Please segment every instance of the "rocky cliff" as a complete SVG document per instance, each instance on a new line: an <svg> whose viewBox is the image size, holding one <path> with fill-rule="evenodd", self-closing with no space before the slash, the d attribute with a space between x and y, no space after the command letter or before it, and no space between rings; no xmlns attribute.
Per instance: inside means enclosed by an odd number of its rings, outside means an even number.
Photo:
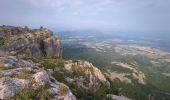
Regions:
<svg viewBox="0 0 170 100"><path fill-rule="evenodd" d="M113 95L118 93L110 87L112 86L104 74L99 69L89 62L80 60L65 60L60 58L62 51L60 41L60 39L52 34L52 32L47 29L43 28L30 30L26 26L25 28L8 26L1 26L0 29L0 99L25 100L68 100L105 100L109 99L114 100L130 100L124 97Z"/></svg>
<svg viewBox="0 0 170 100"><path fill-rule="evenodd" d="M37 100L38 99L45 100L49 99L54 100L76 100L76 98L72 93L68 86L63 83L58 82L51 74L54 72L49 70L43 70L45 69L38 67L41 66L37 63L33 63L32 61L28 61L12 56L3 56L5 57L0 57L0 99L9 99L24 100L33 99Z"/></svg>
<svg viewBox="0 0 170 100"><path fill-rule="evenodd" d="M22 27L4 26L0 26L0 48L1 54L12 55L22 55L38 57L43 56L45 57L50 56L61 57L62 52L62 48L60 43L60 39L56 36L54 36L52 32L49 30L45 28L35 29L28 29L27 27L23 28Z"/></svg>

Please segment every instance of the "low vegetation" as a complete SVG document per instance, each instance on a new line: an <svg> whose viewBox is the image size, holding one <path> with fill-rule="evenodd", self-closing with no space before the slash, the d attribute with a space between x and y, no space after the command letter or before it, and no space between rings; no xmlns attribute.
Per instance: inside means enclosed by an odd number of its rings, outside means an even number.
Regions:
<svg viewBox="0 0 170 100"><path fill-rule="evenodd" d="M48 100L48 99L50 96L46 90L48 87L47 85L43 85L41 86L40 86L36 89L35 90L31 88L27 88L23 89L17 94L13 97L9 99L12 100Z"/></svg>
<svg viewBox="0 0 170 100"><path fill-rule="evenodd" d="M111 64L112 61L116 61L123 62L129 64L133 63L131 62L136 62L137 64L136 66L138 71L139 70L142 71L146 76L146 85L144 86L139 84L136 80L132 80L133 84L126 84L117 79L115 80L111 80L112 88L114 90L114 94L121 95L123 95L132 99L137 100L148 100L148 96L150 96L156 100L168 100L170 97L168 94L170 89L168 84L169 82L170 77L162 76L161 72L168 72L169 74L170 68L169 63L162 63L162 61L160 66L156 66L149 62L153 60L159 62L159 60L149 58L143 55L137 55L133 56L129 55L123 56L119 54L112 50L113 51L101 52L100 52L90 49L83 47L85 48L73 48L75 47L70 48L66 45L63 52L63 58L66 59L81 59L89 61L93 63L93 65L94 65L100 68L103 72L107 71L107 69L111 69L109 70L125 73L132 73L132 71L128 69L122 68L119 66ZM133 79L133 77L129 77L127 78ZM155 92L157 91L161 91L161 93L159 92ZM162 99L165 98L167 99ZM159 97L158 95L159 93Z"/></svg>
<svg viewBox="0 0 170 100"><path fill-rule="evenodd" d="M0 37L0 46L4 45L5 41L6 40L2 37Z"/></svg>
<svg viewBox="0 0 170 100"><path fill-rule="evenodd" d="M19 73L15 73L9 76L22 79L27 79L31 80L32 78L29 76L34 73L30 70L28 69L23 68L25 69L22 69Z"/></svg>
<svg viewBox="0 0 170 100"><path fill-rule="evenodd" d="M68 92L68 88L64 85L60 85L58 88L59 92L59 95L64 95Z"/></svg>
<svg viewBox="0 0 170 100"><path fill-rule="evenodd" d="M26 88L22 90L12 98L10 99L13 100L31 100L36 97L35 91L34 90L29 88Z"/></svg>

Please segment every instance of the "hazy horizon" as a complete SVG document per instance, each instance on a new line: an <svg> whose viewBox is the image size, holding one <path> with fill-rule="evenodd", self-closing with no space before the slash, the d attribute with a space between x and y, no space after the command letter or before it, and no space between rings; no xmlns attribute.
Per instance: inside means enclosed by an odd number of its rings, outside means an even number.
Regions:
<svg viewBox="0 0 170 100"><path fill-rule="evenodd" d="M0 11L4 13L2 13L0 19L0 24L11 25L17 25L22 26L26 25L32 28L42 26L49 28L53 30L63 31L70 30L84 30L88 29L97 30L108 30L136 32L153 33L164 33L169 34L170 30L169 25L170 27L170 1L166 0L1 0L0 3L1 8Z"/></svg>

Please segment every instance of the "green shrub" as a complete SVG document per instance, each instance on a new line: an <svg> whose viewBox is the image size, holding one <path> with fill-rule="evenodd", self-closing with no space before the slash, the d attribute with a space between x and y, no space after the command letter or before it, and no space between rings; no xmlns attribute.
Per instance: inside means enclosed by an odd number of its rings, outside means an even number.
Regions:
<svg viewBox="0 0 170 100"><path fill-rule="evenodd" d="M42 85L37 88L34 92L36 93L38 100L48 100L50 96L48 92L46 91L49 87L49 85L45 84L47 85Z"/></svg>
<svg viewBox="0 0 170 100"><path fill-rule="evenodd" d="M5 41L6 40L2 37L0 37L0 46L4 45Z"/></svg>
<svg viewBox="0 0 170 100"><path fill-rule="evenodd" d="M22 59L26 60L30 60L36 63L40 62L39 61L38 58L31 57L27 56L23 57Z"/></svg>
<svg viewBox="0 0 170 100"><path fill-rule="evenodd" d="M0 66L0 70L6 70L9 69L3 66Z"/></svg>
<svg viewBox="0 0 170 100"><path fill-rule="evenodd" d="M73 75L77 76L81 76L85 77L87 75L85 73L86 69L76 65L75 65L72 67Z"/></svg>
<svg viewBox="0 0 170 100"><path fill-rule="evenodd" d="M29 88L22 89L19 93L18 93L13 97L9 99L11 100L48 100L50 96L48 92L45 90L47 90L49 86L47 85L41 85L43 86L39 86L36 90Z"/></svg>
<svg viewBox="0 0 170 100"><path fill-rule="evenodd" d="M26 69L25 68L21 70L20 74L23 78L27 78L29 74L33 73L30 71L32 70Z"/></svg>
<svg viewBox="0 0 170 100"><path fill-rule="evenodd" d="M27 88L20 91L20 92L10 99L15 100L33 100L31 99L35 98L35 94L33 89Z"/></svg>
<svg viewBox="0 0 170 100"><path fill-rule="evenodd" d="M24 68L24 69L21 70L19 74L15 74L15 73L11 75L11 77L15 77L23 79L31 79L30 76L31 73L33 73L29 70Z"/></svg>
<svg viewBox="0 0 170 100"><path fill-rule="evenodd" d="M4 61L0 59L0 70L7 70L8 68L4 66L2 65L4 65Z"/></svg>
<svg viewBox="0 0 170 100"><path fill-rule="evenodd" d="M59 92L59 95L63 95L67 93L68 92L68 88L64 85L60 85L58 88Z"/></svg>
<svg viewBox="0 0 170 100"><path fill-rule="evenodd" d="M50 58L52 59L49 58L47 59L41 59L41 60L43 67L45 67L47 69L53 69L57 67L61 67L60 68L64 67L64 60L60 59L56 59Z"/></svg>

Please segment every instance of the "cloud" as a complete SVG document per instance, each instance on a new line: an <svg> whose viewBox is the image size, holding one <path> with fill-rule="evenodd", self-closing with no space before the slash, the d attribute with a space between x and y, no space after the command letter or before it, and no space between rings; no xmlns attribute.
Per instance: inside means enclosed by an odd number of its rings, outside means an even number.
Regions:
<svg viewBox="0 0 170 100"><path fill-rule="evenodd" d="M73 15L79 15L79 12L75 11L74 13L73 11Z"/></svg>
<svg viewBox="0 0 170 100"><path fill-rule="evenodd" d="M50 8L51 7L52 8L66 6L77 6L82 4L82 1L80 0L27 0L23 2L26 2L34 6L41 7L49 7Z"/></svg>
<svg viewBox="0 0 170 100"><path fill-rule="evenodd" d="M170 32L169 25L170 27L170 0L2 0L0 1L0 5L1 7L0 12L3 12L0 17L0 24L26 24L41 25L41 24L54 27L57 26L68 26L78 28L94 27L94 28L105 27L115 28L113 29L118 28L124 30L130 30L149 31L147 30L153 31L157 30Z"/></svg>

